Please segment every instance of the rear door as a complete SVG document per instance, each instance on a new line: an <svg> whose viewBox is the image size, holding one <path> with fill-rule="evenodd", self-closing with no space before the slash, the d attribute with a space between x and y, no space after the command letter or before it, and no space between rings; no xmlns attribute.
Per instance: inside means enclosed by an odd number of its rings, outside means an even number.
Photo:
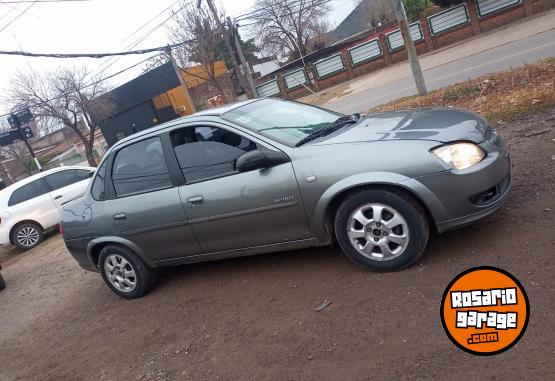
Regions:
<svg viewBox="0 0 555 381"><path fill-rule="evenodd" d="M84 194L90 179L89 175L91 171L86 169L66 169L52 174L45 177L45 179L50 188L50 196L58 208L60 206L65 202Z"/></svg>
<svg viewBox="0 0 555 381"><path fill-rule="evenodd" d="M200 247L193 234L179 196L179 191L168 169L164 151L159 137L152 137L123 146L108 159L107 184L107 199L105 203L105 216L117 235L127 239L139 246L151 260L156 261L172 259L200 253Z"/></svg>
<svg viewBox="0 0 555 381"><path fill-rule="evenodd" d="M41 224L43 228L48 228L57 224L59 220L59 215L56 207L49 194L49 188L44 178L40 178L20 187L13 192L8 202L9 211L12 219L23 220L32 220Z"/></svg>
<svg viewBox="0 0 555 381"><path fill-rule="evenodd" d="M265 169L240 173L235 170L235 160L244 153L255 149L264 150L274 149L254 140L250 137L223 126L198 125L176 129L171 134L171 141L185 184L179 187L179 193L187 214L192 224L193 230L204 252L214 252L268 245L305 239L310 236L306 217L294 171L290 162Z"/></svg>

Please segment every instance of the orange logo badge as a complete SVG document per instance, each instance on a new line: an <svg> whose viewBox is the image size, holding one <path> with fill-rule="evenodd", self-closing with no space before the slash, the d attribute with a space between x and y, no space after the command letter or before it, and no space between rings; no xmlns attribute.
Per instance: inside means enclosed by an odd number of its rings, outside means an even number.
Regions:
<svg viewBox="0 0 555 381"><path fill-rule="evenodd" d="M524 289L518 280L508 272L494 267L485 266L470 269L460 274L451 281L443 295L440 313L444 330L453 343L467 352L478 355L492 355L503 352L517 343L524 333L528 323L530 310L527 296Z"/></svg>

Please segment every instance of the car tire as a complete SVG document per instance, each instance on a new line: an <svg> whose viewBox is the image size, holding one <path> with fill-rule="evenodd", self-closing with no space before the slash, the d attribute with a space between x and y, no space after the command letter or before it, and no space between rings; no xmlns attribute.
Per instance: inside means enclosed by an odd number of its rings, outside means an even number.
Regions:
<svg viewBox="0 0 555 381"><path fill-rule="evenodd" d="M425 250L429 236L429 226L425 211L413 198L401 192L383 189L369 189L350 194L342 202L337 211L334 224L335 232L338 243L344 253L354 261L373 271L396 271L406 268L418 260Z"/></svg>
<svg viewBox="0 0 555 381"><path fill-rule="evenodd" d="M128 249L117 245L108 245L101 250L99 257L99 269L102 275L104 282L118 295L126 299L133 299L138 298L148 293L156 282L156 275L155 271L147 266L135 253Z"/></svg>
<svg viewBox="0 0 555 381"><path fill-rule="evenodd" d="M24 250L28 250L33 248L42 242L43 238L43 229L38 224L34 223L25 223L18 226L12 233L12 243L19 248Z"/></svg>
<svg viewBox="0 0 555 381"><path fill-rule="evenodd" d="M5 280L4 279L1 273L0 274L0 290L3 290L6 286Z"/></svg>

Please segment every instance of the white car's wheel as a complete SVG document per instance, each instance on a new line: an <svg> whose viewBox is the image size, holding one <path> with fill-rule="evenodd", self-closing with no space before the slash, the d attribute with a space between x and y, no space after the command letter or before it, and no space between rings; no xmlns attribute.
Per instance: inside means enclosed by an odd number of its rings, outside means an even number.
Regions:
<svg viewBox="0 0 555 381"><path fill-rule="evenodd" d="M38 225L34 223L24 223L15 229L12 234L12 240L13 244L20 248L24 250L28 250L38 245L43 239L43 233L42 228Z"/></svg>

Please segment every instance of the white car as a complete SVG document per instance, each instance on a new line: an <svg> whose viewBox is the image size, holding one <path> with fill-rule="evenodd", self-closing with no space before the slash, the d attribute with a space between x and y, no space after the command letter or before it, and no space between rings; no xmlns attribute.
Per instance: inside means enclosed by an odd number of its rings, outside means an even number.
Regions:
<svg viewBox="0 0 555 381"><path fill-rule="evenodd" d="M79 166L67 166L48 170L24 179L1 190L0 195L0 245L15 245L23 249L31 249L42 241L44 231L59 224L59 216L58 207L65 202L84 194L95 168Z"/></svg>

